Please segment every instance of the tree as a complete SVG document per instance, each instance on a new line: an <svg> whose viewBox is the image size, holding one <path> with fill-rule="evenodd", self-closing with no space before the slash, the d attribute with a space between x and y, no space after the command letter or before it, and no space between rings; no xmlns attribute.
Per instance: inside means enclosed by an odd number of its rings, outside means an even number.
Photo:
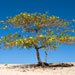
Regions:
<svg viewBox="0 0 75 75"><path fill-rule="evenodd" d="M56 50L60 45L65 43L65 44L69 45L73 44L74 46L75 42L75 36L74 36L75 34L74 25L71 25L75 22L74 18L73 21L69 22L66 20L58 18L60 17L54 16L49 16L48 17L47 12L44 14L39 13L35 13L31 14L25 12L23 13L22 13L13 17L9 17L9 18L7 17L6 21L0 21L1 25L2 23L1 29L5 30L6 29L10 30L9 29L13 30L11 29L15 29L17 30L16 32L11 34L12 33L8 33L8 35L6 36L2 36L0 40L0 43L4 45L1 45L1 48L11 48L15 46L25 48L35 48L38 61L38 64L42 66L44 66L44 62L43 64L40 58L39 51L41 49L45 50L46 56L48 56L47 55L46 51L49 50L47 51L52 50ZM47 62L47 57L46 59Z"/></svg>

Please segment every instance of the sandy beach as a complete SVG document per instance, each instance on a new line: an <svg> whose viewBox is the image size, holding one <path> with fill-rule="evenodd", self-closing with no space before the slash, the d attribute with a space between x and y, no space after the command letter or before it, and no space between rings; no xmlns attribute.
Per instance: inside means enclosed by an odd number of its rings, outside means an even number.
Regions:
<svg viewBox="0 0 75 75"><path fill-rule="evenodd" d="M75 75L75 67L75 63L73 63L74 66L70 67L51 67L47 68L35 67L37 68L31 67L27 67L26 69L26 65L22 64L0 64L0 75Z"/></svg>

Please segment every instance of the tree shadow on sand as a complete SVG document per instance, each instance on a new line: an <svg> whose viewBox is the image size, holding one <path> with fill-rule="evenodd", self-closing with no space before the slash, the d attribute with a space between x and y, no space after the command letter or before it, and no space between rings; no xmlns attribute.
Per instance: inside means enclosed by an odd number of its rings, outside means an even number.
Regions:
<svg viewBox="0 0 75 75"><path fill-rule="evenodd" d="M39 68L39 67L43 68L47 68L58 67L71 67L75 66L71 63L44 63L43 62L44 66L41 66L37 64L27 64L17 65L9 67L7 67L11 69L22 68L20 69L29 68Z"/></svg>

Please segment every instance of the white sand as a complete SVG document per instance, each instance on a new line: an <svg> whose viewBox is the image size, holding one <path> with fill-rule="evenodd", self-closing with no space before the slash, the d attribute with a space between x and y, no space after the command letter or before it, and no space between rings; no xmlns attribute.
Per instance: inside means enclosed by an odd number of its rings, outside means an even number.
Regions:
<svg viewBox="0 0 75 75"><path fill-rule="evenodd" d="M75 66L72 67L60 67L54 68L56 67L50 68L23 68L25 69L17 67L16 68L12 68L12 66L14 66L14 64L9 64L6 66L4 64L0 64L0 75L75 75ZM18 64L15 64L15 66L16 65ZM73 64L75 65L75 63ZM19 64L18 65L19 67Z"/></svg>

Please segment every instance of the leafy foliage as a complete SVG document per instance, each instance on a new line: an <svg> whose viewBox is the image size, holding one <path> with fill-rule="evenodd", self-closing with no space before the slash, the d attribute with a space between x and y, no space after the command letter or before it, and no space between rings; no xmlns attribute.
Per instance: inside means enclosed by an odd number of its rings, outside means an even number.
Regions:
<svg viewBox="0 0 75 75"><path fill-rule="evenodd" d="M35 13L31 14L25 12L23 13L22 13L13 17L14 18L10 17L10 19L8 16L6 21L0 21L1 24L3 24L1 27L1 29L5 30L6 29L11 29L11 30L15 28L16 29L20 28L21 30L18 32L16 32L12 34L10 33L6 36L1 37L0 42L1 45L3 42L3 46L0 47L4 48L8 48L8 47L12 48L14 46L25 48L33 48L31 47L35 48L40 49L42 48L45 49L49 48L48 49L50 48L52 51L52 49L56 50L58 46L62 46L60 45L64 43L68 45L75 44L75 36L72 36L70 33L74 34L75 32L74 27L75 26L71 24L75 22L73 18L72 22L69 22L65 20L58 18L60 17L54 16L48 16L47 13L43 14L39 13Z"/></svg>

